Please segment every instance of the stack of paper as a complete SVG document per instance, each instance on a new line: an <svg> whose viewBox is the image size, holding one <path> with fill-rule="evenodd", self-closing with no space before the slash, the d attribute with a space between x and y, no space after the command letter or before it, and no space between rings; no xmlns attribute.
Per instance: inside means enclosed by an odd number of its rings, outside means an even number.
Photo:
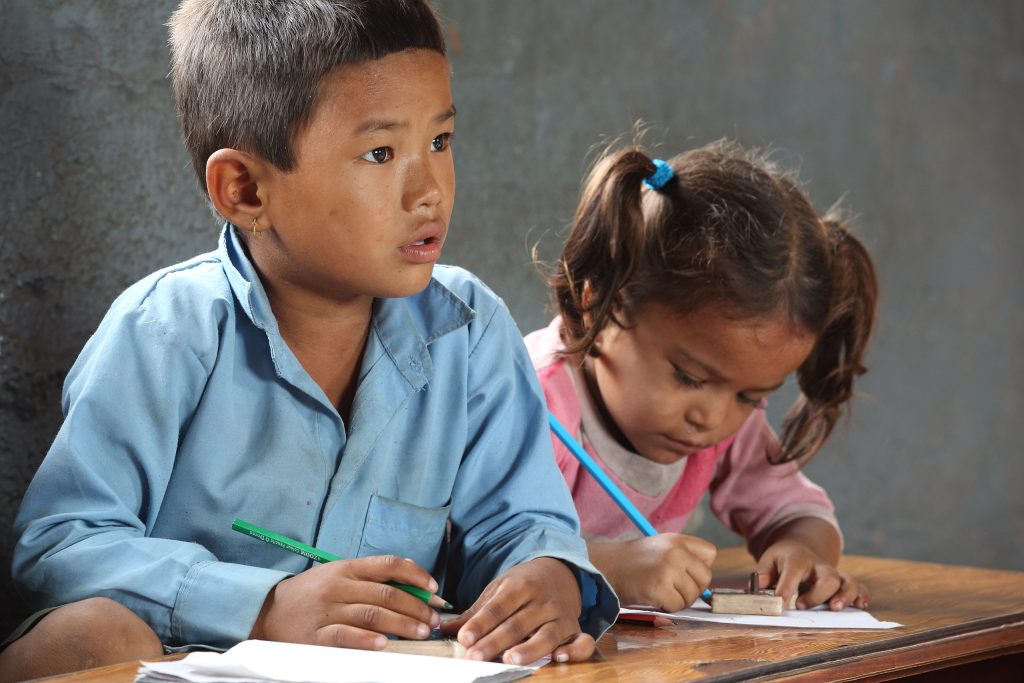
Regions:
<svg viewBox="0 0 1024 683"><path fill-rule="evenodd" d="M468 683L479 682L496 683L521 679L532 674L533 668L461 659L324 647L275 642L250 640L242 642L224 653L195 652L178 661L166 662L142 662L135 683L166 682L199 683L263 683L267 681L302 683L426 683Z"/></svg>
<svg viewBox="0 0 1024 683"><path fill-rule="evenodd" d="M887 629L899 627L900 623L879 621L866 611L848 607L840 611L832 611L823 605L807 610L785 610L781 616L717 614L711 612L711 606L699 598L690 608L671 613L659 611L652 608L624 608L619 611L623 614L641 614L661 616L672 620L690 620L743 625L806 628L861 629Z"/></svg>

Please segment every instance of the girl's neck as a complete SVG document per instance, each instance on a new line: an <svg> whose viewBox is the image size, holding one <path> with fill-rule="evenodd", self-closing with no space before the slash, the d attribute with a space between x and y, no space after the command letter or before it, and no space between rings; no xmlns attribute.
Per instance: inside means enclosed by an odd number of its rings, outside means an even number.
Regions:
<svg viewBox="0 0 1024 683"><path fill-rule="evenodd" d="M583 361L580 365L585 384L594 406L598 417L609 435L613 437L620 446L636 454L637 449L632 445L615 422L607 408L603 400L593 367L591 356L584 356Z"/></svg>

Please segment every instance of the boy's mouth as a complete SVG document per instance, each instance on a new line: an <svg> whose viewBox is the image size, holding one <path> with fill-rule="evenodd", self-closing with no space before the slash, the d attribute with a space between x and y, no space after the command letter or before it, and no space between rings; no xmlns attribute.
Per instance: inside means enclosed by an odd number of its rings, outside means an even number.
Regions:
<svg viewBox="0 0 1024 683"><path fill-rule="evenodd" d="M404 249L416 247L421 247L435 244L439 246L443 243L439 236L430 236L425 238L409 242L401 246L400 249Z"/></svg>
<svg viewBox="0 0 1024 683"><path fill-rule="evenodd" d="M399 251L408 259L415 263L431 263L436 261L440 256L443 239L443 231L441 223L436 221L431 221L425 224L412 235L412 240L399 247Z"/></svg>

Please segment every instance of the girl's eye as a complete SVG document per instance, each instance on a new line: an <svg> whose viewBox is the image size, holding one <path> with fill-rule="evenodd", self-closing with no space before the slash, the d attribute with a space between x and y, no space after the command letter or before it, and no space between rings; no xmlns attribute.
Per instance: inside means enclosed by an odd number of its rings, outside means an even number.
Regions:
<svg viewBox="0 0 1024 683"><path fill-rule="evenodd" d="M738 394L737 397L740 402L745 405L755 408L762 408L765 404L765 400L748 397L742 394Z"/></svg>
<svg viewBox="0 0 1024 683"><path fill-rule="evenodd" d="M453 133L444 133L439 135L432 140L431 145L432 150L436 152L441 152L447 150L450 146L453 135Z"/></svg>
<svg viewBox="0 0 1024 683"><path fill-rule="evenodd" d="M380 147L372 150L361 156L361 158L376 164L382 164L394 158L394 152L392 148L388 147Z"/></svg>
<svg viewBox="0 0 1024 683"><path fill-rule="evenodd" d="M700 388L706 383L690 375L679 368L675 368L675 376L678 381L685 386L696 389Z"/></svg>

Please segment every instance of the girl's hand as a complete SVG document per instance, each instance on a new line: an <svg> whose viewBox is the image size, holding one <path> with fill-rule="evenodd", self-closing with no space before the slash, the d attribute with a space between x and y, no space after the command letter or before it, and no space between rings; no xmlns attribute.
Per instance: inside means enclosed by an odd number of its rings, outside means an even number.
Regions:
<svg viewBox="0 0 1024 683"><path fill-rule="evenodd" d="M672 533L665 533L624 542L588 543L588 549L593 563L608 579L624 605L649 605L673 612L689 607L708 586L711 579L711 565L717 553L715 545L695 537Z"/></svg>
<svg viewBox="0 0 1024 683"><path fill-rule="evenodd" d="M429 636L432 627L440 626L440 615L417 598L385 582L392 581L420 587L432 593L437 591L438 585L429 574L411 561L394 556L375 556L350 560L341 560L319 565L280 582L269 593L252 629L250 638L374 650L383 649L388 643L385 633L409 639L423 639Z"/></svg>
<svg viewBox="0 0 1024 683"><path fill-rule="evenodd" d="M554 660L560 662L585 660L593 654L596 645L593 637L581 632L578 621L581 610L581 597L575 574L561 560L541 557L511 568L489 584L474 604L457 619L444 623L443 632L458 632L458 642L467 648L466 658L489 661L503 653L503 662L524 666L551 653Z"/></svg>
<svg viewBox="0 0 1024 683"><path fill-rule="evenodd" d="M870 596L867 587L848 574L839 570L814 552L811 548L795 540L781 540L770 546L760 557L757 568L760 589L775 585L775 593L783 598L785 604L792 604L791 599L796 596L795 604L798 609L805 609L827 602L830 610L839 611L850 605L864 610L868 607Z"/></svg>

